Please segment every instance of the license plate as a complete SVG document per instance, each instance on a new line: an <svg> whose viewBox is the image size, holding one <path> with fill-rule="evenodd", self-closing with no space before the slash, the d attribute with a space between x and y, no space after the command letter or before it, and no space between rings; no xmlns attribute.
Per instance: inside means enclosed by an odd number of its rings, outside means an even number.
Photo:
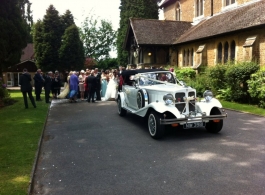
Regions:
<svg viewBox="0 0 265 195"><path fill-rule="evenodd" d="M194 123L188 123L184 124L184 129L193 128L205 127L205 122L196 122Z"/></svg>

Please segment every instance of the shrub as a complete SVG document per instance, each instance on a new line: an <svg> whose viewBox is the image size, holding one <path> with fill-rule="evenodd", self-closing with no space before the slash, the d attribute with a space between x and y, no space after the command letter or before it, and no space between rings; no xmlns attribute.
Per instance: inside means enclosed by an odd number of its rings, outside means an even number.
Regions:
<svg viewBox="0 0 265 195"><path fill-rule="evenodd" d="M3 107L8 105L12 105L15 101L12 99L11 98L9 93L8 92L7 87L6 89L6 84L3 83L3 80L0 76L0 107Z"/></svg>
<svg viewBox="0 0 265 195"><path fill-rule="evenodd" d="M176 76L179 80L184 80L188 78L195 78L196 74L196 71L191 68L181 68L183 69L179 69L175 70Z"/></svg>
<svg viewBox="0 0 265 195"><path fill-rule="evenodd" d="M196 89L197 95L198 97L202 97L205 90L210 89L212 90L211 84L211 80L209 78L207 74L199 74L201 75L196 75L195 78L188 78L184 79L184 80L188 86L192 86L191 87ZM215 93L214 90L213 92Z"/></svg>
<svg viewBox="0 0 265 195"><path fill-rule="evenodd" d="M207 74L211 80L211 82L212 88L213 88L217 91L221 89L222 89L226 88L226 84L225 73L227 71L228 67L228 65L217 65L213 67L209 67L206 71Z"/></svg>
<svg viewBox="0 0 265 195"><path fill-rule="evenodd" d="M248 87L247 80L251 79L250 78L250 75L258 71L260 66L256 63L252 62L243 62L232 66L228 66L228 68L225 74L225 78L227 83L227 88L231 88L231 91L230 98L232 101L243 102L250 102L250 97L248 91Z"/></svg>
<svg viewBox="0 0 265 195"><path fill-rule="evenodd" d="M265 67L263 67L257 72L252 74L249 80L247 81L248 85L248 92L250 95L252 99L253 103L257 103L259 107L265 108Z"/></svg>

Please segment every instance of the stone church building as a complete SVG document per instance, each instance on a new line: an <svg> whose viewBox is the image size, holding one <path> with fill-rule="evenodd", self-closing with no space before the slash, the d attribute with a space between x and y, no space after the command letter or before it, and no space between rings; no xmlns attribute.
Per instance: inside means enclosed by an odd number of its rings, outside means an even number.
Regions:
<svg viewBox="0 0 265 195"><path fill-rule="evenodd" d="M128 66L141 68L153 66L159 67L168 65L182 67L191 67L196 69L202 65L212 66L218 64L223 64L229 61L234 61L238 62L255 60L261 65L265 65L265 0L164 0L160 6L164 14L164 20L131 18L124 43L124 49L129 52Z"/></svg>

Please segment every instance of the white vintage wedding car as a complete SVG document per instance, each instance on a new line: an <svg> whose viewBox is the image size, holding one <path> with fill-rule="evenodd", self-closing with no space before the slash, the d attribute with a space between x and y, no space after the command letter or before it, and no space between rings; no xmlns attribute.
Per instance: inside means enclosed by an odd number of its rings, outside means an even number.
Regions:
<svg viewBox="0 0 265 195"><path fill-rule="evenodd" d="M214 133L221 131L223 124L223 119L227 117L227 115L223 109L221 103L213 97L213 93L209 90L206 90L203 95L203 99L199 100L196 95L196 90L186 85L180 81L169 71L154 69L141 69L139 70L127 70L122 72L120 79L122 84L121 89L117 96L118 112L120 116L125 116L127 112L135 114L142 117L146 117L148 121L148 126L149 132L152 138L157 139L161 138L164 134L165 129L165 125L172 125L173 127L182 126L184 129L191 128L205 127L207 131Z"/></svg>

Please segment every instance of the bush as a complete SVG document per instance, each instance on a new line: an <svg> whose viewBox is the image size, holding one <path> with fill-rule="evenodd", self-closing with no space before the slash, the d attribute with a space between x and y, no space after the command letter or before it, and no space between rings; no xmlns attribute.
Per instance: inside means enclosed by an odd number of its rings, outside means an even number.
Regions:
<svg viewBox="0 0 265 195"><path fill-rule="evenodd" d="M0 107L4 107L5 106L14 104L15 101L12 99L11 98L9 93L6 87L6 84L3 83L3 80L0 76Z"/></svg>
<svg viewBox="0 0 265 195"><path fill-rule="evenodd" d="M183 69L179 69L175 70L176 76L179 80L184 80L188 78L195 78L196 74L196 71L194 69L190 68L181 68Z"/></svg>
<svg viewBox="0 0 265 195"><path fill-rule="evenodd" d="M228 66L228 69L226 70L225 77L227 84L227 88L231 88L231 91L229 90L231 93L229 99L233 101L240 102L249 103L250 101L250 97L248 91L248 85L247 80L251 79L250 78L250 75L258 71L260 66L256 63L252 62L243 62L232 66Z"/></svg>
<svg viewBox="0 0 265 195"><path fill-rule="evenodd" d="M191 87L196 89L197 95L198 97L202 97L204 92L206 91L204 90L210 89L212 90L211 84L211 80L209 78L207 74L199 74L201 75L196 75L195 78L188 78L184 79L184 80L188 86L192 86ZM213 93L215 93L214 90Z"/></svg>
<svg viewBox="0 0 265 195"><path fill-rule="evenodd" d="M257 103L259 107L265 108L265 67L263 67L257 72L252 74L249 80L247 81L248 85L248 92L252 99L253 104L254 103Z"/></svg>
<svg viewBox="0 0 265 195"><path fill-rule="evenodd" d="M217 65L213 67L209 67L206 71L207 74L211 80L212 89L213 87L216 91L227 88L226 87L225 71L226 72L228 68L228 67L228 65Z"/></svg>

